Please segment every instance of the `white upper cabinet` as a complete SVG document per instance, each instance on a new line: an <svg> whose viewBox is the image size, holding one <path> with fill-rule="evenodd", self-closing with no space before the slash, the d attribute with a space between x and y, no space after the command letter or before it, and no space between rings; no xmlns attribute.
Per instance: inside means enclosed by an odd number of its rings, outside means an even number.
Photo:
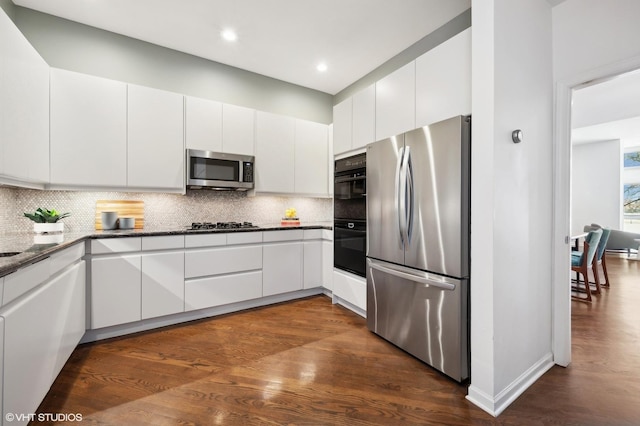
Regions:
<svg viewBox="0 0 640 426"><path fill-rule="evenodd" d="M323 124L298 119L295 122L295 154L294 177L294 189L297 194L306 194L327 196L329 183L328 176L328 126Z"/></svg>
<svg viewBox="0 0 640 426"><path fill-rule="evenodd" d="M1 9L0 12L0 174L21 181L44 184L49 182L49 67Z"/></svg>
<svg viewBox="0 0 640 426"><path fill-rule="evenodd" d="M333 151L335 155L351 150L352 140L352 131L353 113L352 109L353 103L353 98L349 97L333 107Z"/></svg>
<svg viewBox="0 0 640 426"><path fill-rule="evenodd" d="M471 29L467 29L419 57L416 61L416 125L419 127L427 125L458 115L466 115L471 113Z"/></svg>
<svg viewBox="0 0 640 426"><path fill-rule="evenodd" d="M51 118L50 129L51 183L55 185L78 186L127 186L127 84L120 82L58 69L51 69Z"/></svg>
<svg viewBox="0 0 640 426"><path fill-rule="evenodd" d="M376 84L376 108L375 112L376 120L376 140L396 135L415 128L415 61L412 62L402 67L380 80Z"/></svg>
<svg viewBox="0 0 640 426"><path fill-rule="evenodd" d="M218 152L222 152L223 147L222 114L223 108L221 102L214 101L195 97L185 96L185 138L186 148Z"/></svg>
<svg viewBox="0 0 640 426"><path fill-rule="evenodd" d="M353 95L352 118L352 144L351 148L355 149L363 147L368 144L376 141L375 134L375 105L376 99L375 84L372 84L363 90Z"/></svg>
<svg viewBox="0 0 640 426"><path fill-rule="evenodd" d="M255 120L256 113L253 109L227 104L223 104L222 115L222 152L234 154L247 155L255 155Z"/></svg>
<svg viewBox="0 0 640 426"><path fill-rule="evenodd" d="M184 187L184 97L180 94L134 85L128 85L128 137L127 158L128 186L135 188L155 188L182 191Z"/></svg>
<svg viewBox="0 0 640 426"><path fill-rule="evenodd" d="M255 188L257 192L290 193L294 193L294 170L295 120L289 117L258 111L256 115L256 165Z"/></svg>

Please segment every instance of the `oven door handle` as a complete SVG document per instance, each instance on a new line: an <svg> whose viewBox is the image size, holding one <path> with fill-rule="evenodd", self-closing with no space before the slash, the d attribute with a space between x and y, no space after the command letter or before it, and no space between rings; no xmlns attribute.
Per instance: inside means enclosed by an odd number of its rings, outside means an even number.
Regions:
<svg viewBox="0 0 640 426"><path fill-rule="evenodd" d="M350 222L344 225L340 224L334 224L334 228L344 229L349 231L356 232L366 233L366 228L364 229L357 229L357 227L355 223Z"/></svg>
<svg viewBox="0 0 640 426"><path fill-rule="evenodd" d="M350 176L346 177L335 177L335 183L345 183L350 182L361 181L366 179L366 176Z"/></svg>

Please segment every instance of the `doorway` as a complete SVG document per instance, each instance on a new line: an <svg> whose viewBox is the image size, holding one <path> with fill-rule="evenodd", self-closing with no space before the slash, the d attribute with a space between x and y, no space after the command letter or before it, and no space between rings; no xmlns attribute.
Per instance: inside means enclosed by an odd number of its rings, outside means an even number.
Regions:
<svg viewBox="0 0 640 426"><path fill-rule="evenodd" d="M570 264L569 237L576 224L571 224L572 210L572 147L571 143L572 133L572 101L578 90L617 79L626 78L638 73L640 66L640 57L623 62L602 67L568 80L556 82L556 103L554 137L555 142L554 183L553 280L553 341L554 363L566 367L571 361L571 298L566 284L569 277L569 269L566 265Z"/></svg>

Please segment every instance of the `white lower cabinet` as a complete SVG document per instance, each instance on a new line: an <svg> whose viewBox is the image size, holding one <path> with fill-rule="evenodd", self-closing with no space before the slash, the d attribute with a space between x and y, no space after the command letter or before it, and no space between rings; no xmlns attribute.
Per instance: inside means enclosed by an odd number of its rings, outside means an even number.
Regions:
<svg viewBox="0 0 640 426"><path fill-rule="evenodd" d="M303 288L302 276L303 272L302 268L303 262L303 242L287 242L263 246L263 296L267 296L299 290Z"/></svg>
<svg viewBox="0 0 640 426"><path fill-rule="evenodd" d="M190 280L185 285L185 309L186 311L218 306L260 298L262 295L262 271L259 270L250 272L216 276Z"/></svg>
<svg viewBox="0 0 640 426"><path fill-rule="evenodd" d="M141 318L145 319L182 312L184 311L184 252L170 252L143 254L141 258L141 282L142 288Z"/></svg>
<svg viewBox="0 0 640 426"><path fill-rule="evenodd" d="M315 229L313 230L304 230L304 242L303 283L303 288L308 289L308 288L323 287L323 264L322 260L323 252L322 229Z"/></svg>
<svg viewBox="0 0 640 426"><path fill-rule="evenodd" d="M7 413L24 414L34 413L67 360L85 332L85 261L80 261L52 279L20 297L0 311L0 324L4 323L4 347L0 359L2 363L0 370L3 374L2 411L2 419L6 419ZM11 424L28 424L28 415L23 418L16 418Z"/></svg>
<svg viewBox="0 0 640 426"><path fill-rule="evenodd" d="M334 267L333 256L333 241L324 239L322 242L322 279L323 287L329 290L329 291L333 291L333 271ZM333 231L322 231L331 233Z"/></svg>
<svg viewBox="0 0 640 426"><path fill-rule="evenodd" d="M91 328L96 329L141 320L141 254L129 254L110 257L95 258L91 260Z"/></svg>
<svg viewBox="0 0 640 426"><path fill-rule="evenodd" d="M234 245L186 251L185 256L185 310L187 311L217 306L259 298L262 296L262 247L259 245L235 246ZM238 234L228 234L232 241L239 236L250 242L257 242L262 240L262 233L243 233Z"/></svg>
<svg viewBox="0 0 640 426"><path fill-rule="evenodd" d="M334 270L333 277L333 290L334 302L344 301L356 308L355 312L361 314L366 313L367 302L366 279L355 275L336 270ZM352 306L346 306L350 308Z"/></svg>

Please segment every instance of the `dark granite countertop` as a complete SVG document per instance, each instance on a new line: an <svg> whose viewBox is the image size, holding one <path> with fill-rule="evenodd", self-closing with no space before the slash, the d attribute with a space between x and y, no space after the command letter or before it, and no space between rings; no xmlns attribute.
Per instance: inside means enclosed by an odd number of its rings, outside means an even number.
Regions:
<svg viewBox="0 0 640 426"><path fill-rule="evenodd" d="M298 226L274 224L259 224L257 228L243 229L235 229L191 230L186 228L152 228L136 230L124 230L102 231L89 230L84 232L65 232L58 237L63 240L52 243L41 243L32 232L23 232L0 234L0 253L18 252L16 255L0 257L0 278L27 265L44 259L56 252L88 239L138 237L172 235L185 235L211 233L252 232L298 229L323 229L332 230L332 222L322 222L304 223Z"/></svg>

